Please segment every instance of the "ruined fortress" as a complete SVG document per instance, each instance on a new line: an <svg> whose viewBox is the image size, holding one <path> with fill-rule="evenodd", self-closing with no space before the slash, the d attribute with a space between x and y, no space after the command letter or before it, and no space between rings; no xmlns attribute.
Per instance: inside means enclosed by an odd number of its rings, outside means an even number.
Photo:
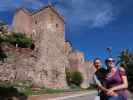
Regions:
<svg viewBox="0 0 133 100"><path fill-rule="evenodd" d="M67 86L65 74L65 68L68 67L74 66L83 73L84 79L85 79L83 83L84 85L88 86L90 78L92 74L93 70L93 63L84 61L84 56L79 52L72 52L72 48L70 44L68 44L70 43L65 41L65 23L63 18L51 5L47 5L35 11L31 12L23 8L18 9L15 14L14 17L12 26L13 28L13 32L18 32L25 34L30 37L32 37L35 47L33 51L26 54L23 53L19 54L15 48L16 52L15 56L11 58L13 59L7 59L7 62L0 66L2 70L0 72L0 80L5 81L26 80L34 81L33 82L34 84L38 86L43 86L53 88L67 88ZM7 54L12 54L13 50L8 49L9 50L6 50L11 52Z"/></svg>

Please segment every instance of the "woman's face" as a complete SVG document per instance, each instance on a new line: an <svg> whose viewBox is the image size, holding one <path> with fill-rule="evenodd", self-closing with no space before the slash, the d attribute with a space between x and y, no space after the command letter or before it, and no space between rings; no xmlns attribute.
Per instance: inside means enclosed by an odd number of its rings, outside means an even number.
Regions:
<svg viewBox="0 0 133 100"><path fill-rule="evenodd" d="M114 66L114 61L112 60L107 60L107 62L106 63L108 68L113 68Z"/></svg>
<svg viewBox="0 0 133 100"><path fill-rule="evenodd" d="M98 58L94 63L94 67L97 69L99 69L100 68L102 64L100 60Z"/></svg>

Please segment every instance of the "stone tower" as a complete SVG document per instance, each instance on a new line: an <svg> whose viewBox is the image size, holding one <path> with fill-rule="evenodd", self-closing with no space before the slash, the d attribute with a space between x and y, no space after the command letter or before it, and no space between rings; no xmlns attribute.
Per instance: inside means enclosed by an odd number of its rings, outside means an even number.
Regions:
<svg viewBox="0 0 133 100"><path fill-rule="evenodd" d="M68 66L67 55L64 48L65 42L64 28L65 26L63 17L59 15L55 8L54 8L50 5L48 5L41 8L36 11L30 13L25 9L18 9L14 17L13 24L13 31L16 32L20 32L25 34L28 36L33 38L35 46L34 54L37 58L37 61L35 65L34 64L35 69L35 73L33 77L35 83L41 85L41 86L45 85L47 87L62 88L67 86L65 76L65 67L67 67Z"/></svg>

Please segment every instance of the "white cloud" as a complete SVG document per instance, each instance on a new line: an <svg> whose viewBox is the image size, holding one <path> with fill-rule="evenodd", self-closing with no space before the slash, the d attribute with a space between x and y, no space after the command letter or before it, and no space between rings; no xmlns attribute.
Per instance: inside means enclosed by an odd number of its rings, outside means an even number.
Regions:
<svg viewBox="0 0 133 100"><path fill-rule="evenodd" d="M112 11L109 10L111 9L106 9L102 12L97 13L97 14L93 20L92 27L101 27L105 25L114 20L115 20L115 18L112 12Z"/></svg>
<svg viewBox="0 0 133 100"><path fill-rule="evenodd" d="M89 28L100 27L102 27L108 24L115 19L115 13L113 13L114 9L114 6L107 0L64 0L64 3L63 0L61 1L63 2L58 2L56 5L56 6L62 14L63 15L66 17L66 21L74 26L74 27L83 26L85 25L86 26L88 25Z"/></svg>
<svg viewBox="0 0 133 100"><path fill-rule="evenodd" d="M64 15L65 18L67 23L71 26L74 27L87 26L90 28L101 27L103 27L108 24L112 21L115 20L114 6L108 1L110 0L50 0L51 2L55 4L55 5L62 15ZM44 5L44 1L46 2L47 0L0 0L0 11L6 11L13 10L19 7L24 7L34 9L36 9Z"/></svg>

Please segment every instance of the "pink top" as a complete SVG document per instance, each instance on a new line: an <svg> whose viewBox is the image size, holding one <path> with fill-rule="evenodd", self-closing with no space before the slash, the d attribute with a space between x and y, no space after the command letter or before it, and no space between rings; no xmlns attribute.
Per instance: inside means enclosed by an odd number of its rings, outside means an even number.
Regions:
<svg viewBox="0 0 133 100"><path fill-rule="evenodd" d="M122 79L123 78L121 77L126 75L125 70L124 70L120 68L119 68L115 71L114 75L113 75L109 77L107 76L104 82L105 85L107 89L109 89L115 86L119 85L123 83ZM115 91L118 95L123 96L126 100L127 98L127 94L128 96L127 91L127 89L124 89Z"/></svg>

